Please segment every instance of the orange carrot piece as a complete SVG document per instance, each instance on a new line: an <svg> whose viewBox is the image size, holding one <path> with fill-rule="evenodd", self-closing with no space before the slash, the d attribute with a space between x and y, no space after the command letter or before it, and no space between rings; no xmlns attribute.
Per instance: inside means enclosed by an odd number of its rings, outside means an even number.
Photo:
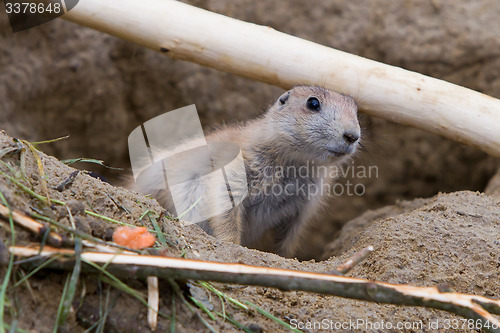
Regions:
<svg viewBox="0 0 500 333"><path fill-rule="evenodd" d="M126 226L121 226L116 229L113 235L113 240L116 244L134 249L141 249L149 247L155 244L155 236L150 233L145 227L138 227L134 228Z"/></svg>

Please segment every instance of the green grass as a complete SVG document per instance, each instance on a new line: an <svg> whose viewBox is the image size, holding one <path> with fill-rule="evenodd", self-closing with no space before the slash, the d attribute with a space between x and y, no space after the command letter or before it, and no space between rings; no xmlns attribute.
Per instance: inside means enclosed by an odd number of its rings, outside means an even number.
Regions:
<svg viewBox="0 0 500 333"><path fill-rule="evenodd" d="M93 242L99 244L111 246L125 250L140 253L140 251L132 249L115 244L109 243L98 238L94 237L89 234L73 229L62 224L46 216L36 213L32 213L31 216L36 219L42 220L48 222L54 226L72 234L76 237L76 236Z"/></svg>
<svg viewBox="0 0 500 333"><path fill-rule="evenodd" d="M240 308L244 310L248 310L248 307L244 304L224 293L214 287L209 283L204 281L198 281L198 282L201 286L214 293L218 296L223 298L227 301Z"/></svg>
<svg viewBox="0 0 500 333"><path fill-rule="evenodd" d="M46 140L42 141L34 142L29 142L34 146L44 144L56 142L66 139L70 137L69 135L61 137L60 137L53 139Z"/></svg>
<svg viewBox="0 0 500 333"><path fill-rule="evenodd" d="M106 221L124 226L136 227L135 225L119 221L120 220L113 219L103 215L89 211L90 210L85 210L84 212L89 215L100 218Z"/></svg>
<svg viewBox="0 0 500 333"><path fill-rule="evenodd" d="M200 315L202 314L197 313L191 304L186 300L177 283L172 279L167 279L175 293L183 302L190 312L197 316L197 317L204 326L213 333L217 333L217 331Z"/></svg>
<svg viewBox="0 0 500 333"><path fill-rule="evenodd" d="M54 261L60 259L62 256L62 254L59 254L47 260L38 266L25 276L18 281L13 285L9 288L15 288L17 287L28 280L29 278L48 265Z"/></svg>
<svg viewBox="0 0 500 333"><path fill-rule="evenodd" d="M208 315L208 317L212 320L216 320L216 318L212 313L203 303L199 301L195 298L191 296L189 296L189 299L199 308Z"/></svg>
<svg viewBox="0 0 500 333"><path fill-rule="evenodd" d="M101 272L100 279L109 285L130 295L147 307L149 306L144 294L130 287L105 269L107 265L103 267L80 257L81 249L80 237L101 243L108 243L80 232L73 228L67 227L45 216L38 214L33 214L34 217L44 220L59 228L75 235L75 265L72 273L68 275L63 290L53 331L56 332L65 322L75 296L77 284L79 279L82 261ZM212 332L217 332L202 315L204 313L210 321L215 321L219 317L246 332L251 332L247 327L236 320L228 311L229 309L247 311L251 308L286 329L297 333L302 331L293 328L287 323L252 303L248 301L240 302L219 290L209 283L204 281L197 281L199 285L217 296L221 303L222 311L211 311L201 302L192 296L188 296L192 304L188 301L174 280L168 279L176 296L180 298L188 309L195 314L204 326ZM36 273L54 261L61 258L60 256L52 257L40 265L18 281L13 285L9 287L14 262L12 254L9 259L9 264L0 288L0 333L12 328L18 331L23 331L16 328L16 321L11 325L7 325L4 320L4 314L7 301L7 291L13 289L26 282ZM55 203L61 205L67 205L62 201L50 198L36 193L17 179L0 170L0 175L10 181L29 195L47 204ZM147 216L153 229L147 230L157 235L159 244L163 246L169 245L168 239L169 235L162 232L156 212L147 210L141 215L140 220ZM93 325L97 332L104 329L106 318L118 299L118 294L110 306L108 289L104 310L101 314L101 319ZM86 214L112 223L126 226L135 227L135 225L123 222L85 209ZM172 299L172 312L170 316L158 312L160 316L170 319L170 331L175 332L177 319L175 305L175 295ZM0 197L5 206L9 208L9 221L12 237L11 244L15 245L15 235L14 224L10 208L1 190ZM95 163L107 167L101 160L78 158L61 162L68 164L79 162ZM34 150L33 145L43 144L58 141L64 138L30 143L28 146ZM198 204L199 200L185 211L176 218L180 219ZM0 160L13 174L20 174L9 165ZM233 308L226 308L225 303L231 304ZM37 162L40 171L40 161L38 157ZM42 181L45 175L41 171ZM194 310L193 304L200 310Z"/></svg>
<svg viewBox="0 0 500 333"><path fill-rule="evenodd" d="M138 300L147 307L151 308L146 300L145 295L138 291L130 287L125 283L109 272L105 268L97 264L87 260L82 259L83 262L91 266L103 274L100 278L102 281L113 286L114 287L127 293L132 296ZM170 320L170 316L160 312L158 312L159 315Z"/></svg>
<svg viewBox="0 0 500 333"><path fill-rule="evenodd" d="M80 162L97 164L103 166L103 167L115 170L123 170L123 168L110 167L110 166L105 165L103 160L99 160L90 158L75 158L71 159L61 160L61 162L67 165L69 165Z"/></svg>
<svg viewBox="0 0 500 333"><path fill-rule="evenodd" d="M0 170L0 175L9 180L17 186L28 194L47 204L50 204L50 202L55 203L61 205L66 205L66 203L59 200L45 197L38 194L33 191L13 177L8 175L4 172ZM5 165L7 166L7 165L4 161L0 161L1 162Z"/></svg>
<svg viewBox="0 0 500 333"><path fill-rule="evenodd" d="M9 263L7 267L7 270L3 279L0 289L0 332L5 332L4 317L4 313L6 300L7 296L6 294L10 278L12 273L14 258L12 254L9 257ZM0 190L0 198L3 203L9 210L9 222L11 234L11 246L15 246L15 234L14 223L12 215L12 211L3 193Z"/></svg>
<svg viewBox="0 0 500 333"><path fill-rule="evenodd" d="M198 281L199 285L212 292L232 305L237 308L247 311L250 307L255 309L259 313L270 319L281 326L285 327L286 329L297 333L301 333L302 331L293 328L287 323L281 320L263 309L248 301L244 301L245 304L233 298L219 290L209 283L204 281ZM227 320L237 327L247 332L251 332L246 326L238 322L228 314L224 310L223 306L223 313L213 312ZM222 301L222 307L224 303Z"/></svg>
<svg viewBox="0 0 500 333"><path fill-rule="evenodd" d="M236 320L230 315L222 314L224 313L214 312L218 315L224 319L226 319L232 324L238 328L248 333L253 333L255 332L251 330L246 326L242 324Z"/></svg>
<svg viewBox="0 0 500 333"><path fill-rule="evenodd" d="M58 309L56 318L53 329L52 333L57 333L60 326L61 318L63 317L64 307L64 300L66 299L66 295L68 292L69 285L70 279L70 274L68 274L67 277L63 290Z"/></svg>
<svg viewBox="0 0 500 333"><path fill-rule="evenodd" d="M175 333L176 331L176 310L175 297L175 293L173 293L172 298L172 311L171 316L170 331L171 333Z"/></svg>
<svg viewBox="0 0 500 333"><path fill-rule="evenodd" d="M32 331L29 331L16 327L17 322L14 322L16 323L10 325L5 323L5 327L9 330L9 333L13 332L26 333L32 333Z"/></svg>
<svg viewBox="0 0 500 333"><path fill-rule="evenodd" d="M197 201L192 204L189 208L176 217L176 219L182 219L182 217L183 217L197 205L202 198L201 196Z"/></svg>
<svg viewBox="0 0 500 333"><path fill-rule="evenodd" d="M153 226L154 230L158 237L158 242L163 246L167 246L169 245L165 237L165 234L162 232L160 227L157 221L157 217L153 217L152 214L153 214L157 215L152 211L148 210L149 211L146 211L148 217L150 221Z"/></svg>
<svg viewBox="0 0 500 333"><path fill-rule="evenodd" d="M77 284L79 279L81 268L81 260L82 244L80 238L76 237L75 240L75 264L72 273L64 287L63 294L59 307L58 311L55 325L54 332L57 332L57 328L63 326L66 320L68 314L70 310L74 296L75 296Z"/></svg>
<svg viewBox="0 0 500 333"><path fill-rule="evenodd" d="M109 222L120 225L125 226L133 227L137 227L136 225L120 221L88 210L85 210L85 213L92 216L97 217ZM167 234L162 232L158 224L155 219L154 223L152 222L154 229L147 228L148 231L152 233L157 234L161 244L164 245L168 245L169 242L166 240L165 236L170 236ZM151 211L147 211L138 219L140 220L150 212Z"/></svg>
<svg viewBox="0 0 500 333"><path fill-rule="evenodd" d="M116 288L125 292L134 297L138 300L143 304L148 307L148 304L143 294L134 289L130 287L112 274L110 273L104 268L97 264L87 260L83 259L82 261L87 264L99 271L103 274L103 278L101 278L103 281L114 286Z"/></svg>
<svg viewBox="0 0 500 333"><path fill-rule="evenodd" d="M258 312L268 318L284 327L289 330L298 333L303 333L303 331L296 329L295 330L292 326L278 318L266 311L252 303L248 301L244 301L246 304L252 307Z"/></svg>

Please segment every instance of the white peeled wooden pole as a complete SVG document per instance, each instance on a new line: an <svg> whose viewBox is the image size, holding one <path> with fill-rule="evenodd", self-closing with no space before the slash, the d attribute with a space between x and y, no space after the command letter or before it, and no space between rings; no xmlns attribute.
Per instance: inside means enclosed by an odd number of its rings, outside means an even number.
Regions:
<svg viewBox="0 0 500 333"><path fill-rule="evenodd" d="M361 109L368 114L415 127L473 146L494 156L500 156L500 100L469 89L413 72L367 59L279 32L271 28L241 21L172 0L80 0L76 7L61 17L70 21L93 28L164 53L175 59L182 59L282 87L286 89L298 84L322 85L327 88L351 95L356 99Z"/></svg>

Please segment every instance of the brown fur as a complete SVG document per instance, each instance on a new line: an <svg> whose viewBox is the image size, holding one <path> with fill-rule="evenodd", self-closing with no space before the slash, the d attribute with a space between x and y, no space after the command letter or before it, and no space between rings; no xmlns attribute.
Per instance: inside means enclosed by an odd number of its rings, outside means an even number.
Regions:
<svg viewBox="0 0 500 333"><path fill-rule="evenodd" d="M299 244L299 237L305 225L318 213L326 193L303 193L297 190L311 185L319 186L333 182L327 170L340 164L355 152L359 140L350 143L345 134L351 135L351 140L360 137L356 103L349 97L320 87L310 86L298 86L283 94L267 111L263 116L240 125L226 126L207 136L207 142L231 142L237 144L241 150L246 170L225 168L229 178L247 179L249 184L249 194L240 204L221 215L208 219L208 230L217 238L250 247L262 246L263 240L267 240L276 253L285 256L294 256ZM211 187L201 181L186 187L186 206L191 206L199 195L210 198L210 206L216 208L227 191L225 184ZM153 195L168 209L172 209L172 203L167 192L155 191ZM301 167L309 173L305 176L289 173L281 176L274 171L281 168L288 170L297 170ZM310 110L307 106L307 99L314 96L321 102L321 111ZM158 174L152 174L141 184L135 186L139 189L148 189L147 185L156 182L155 177L163 177ZM234 196L248 189L232 184L231 189ZM270 191L273 187L292 190L286 193L274 194ZM188 165L196 163L196 156L192 156L182 162ZM321 170L314 173L314 168Z"/></svg>

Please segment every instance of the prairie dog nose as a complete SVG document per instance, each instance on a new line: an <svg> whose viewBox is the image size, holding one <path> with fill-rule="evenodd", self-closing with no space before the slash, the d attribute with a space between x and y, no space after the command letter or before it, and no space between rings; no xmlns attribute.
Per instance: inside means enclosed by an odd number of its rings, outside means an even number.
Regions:
<svg viewBox="0 0 500 333"><path fill-rule="evenodd" d="M345 131L344 134L344 138L349 144L353 144L359 139L360 135L358 131Z"/></svg>

